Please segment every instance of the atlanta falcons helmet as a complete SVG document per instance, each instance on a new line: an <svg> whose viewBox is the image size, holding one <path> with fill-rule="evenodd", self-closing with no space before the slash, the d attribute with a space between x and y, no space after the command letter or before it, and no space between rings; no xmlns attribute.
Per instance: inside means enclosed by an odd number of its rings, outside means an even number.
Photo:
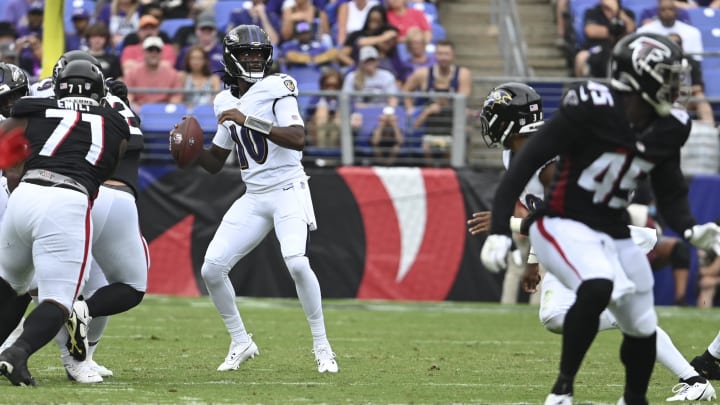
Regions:
<svg viewBox="0 0 720 405"><path fill-rule="evenodd" d="M480 122L483 138L488 146L494 146L501 145L507 149L510 135L515 133L526 135L537 131L543 120L542 100L539 94L531 87L523 83L509 82L493 88L485 99L480 117Z"/></svg>
<svg viewBox="0 0 720 405"><path fill-rule="evenodd" d="M680 95L684 77L688 71L688 65L682 54L682 49L671 40L660 35L648 33L636 33L622 38L614 47L610 62L610 71L611 86L618 91L639 93L645 101L652 105L659 115L664 116L669 114L673 104Z"/></svg>
<svg viewBox="0 0 720 405"><path fill-rule="evenodd" d="M106 88L103 74L97 66L86 60L77 60L69 62L59 73L54 84L54 91L57 99L71 98L78 99L85 99L95 101L89 104L97 105L106 96Z"/></svg>
<svg viewBox="0 0 720 405"><path fill-rule="evenodd" d="M273 63L273 48L267 33L259 27L255 25L239 25L227 33L223 42L223 56L225 68L224 70L227 75L233 78L240 78L250 83L254 83L262 79L269 70Z"/></svg>
<svg viewBox="0 0 720 405"><path fill-rule="evenodd" d="M64 53L58 60L55 64L53 68L52 75L52 81L54 84L60 71L62 71L69 62L77 60L83 60L88 61L100 69L101 67L99 61L93 56L86 52L78 50L72 50Z"/></svg>

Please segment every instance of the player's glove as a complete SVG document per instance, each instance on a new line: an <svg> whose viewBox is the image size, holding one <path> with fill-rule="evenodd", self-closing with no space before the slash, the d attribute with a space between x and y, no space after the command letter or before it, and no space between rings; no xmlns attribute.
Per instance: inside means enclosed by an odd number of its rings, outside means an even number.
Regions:
<svg viewBox="0 0 720 405"><path fill-rule="evenodd" d="M24 134L24 130L20 128L15 128L6 133L0 133L0 169L6 169L16 165L26 159L30 153L29 143Z"/></svg>
<svg viewBox="0 0 720 405"><path fill-rule="evenodd" d="M505 235L494 234L487 237L483 245L481 252L481 260L485 268L489 271L495 273L499 272L507 267L507 257L512 244L511 238Z"/></svg>
<svg viewBox="0 0 720 405"><path fill-rule="evenodd" d="M698 248L706 250L711 250L720 255L720 226L714 223L710 222L700 225L696 225L684 231L684 238L693 245Z"/></svg>
<svg viewBox="0 0 720 405"><path fill-rule="evenodd" d="M105 81L110 93L115 96L119 98L124 102L129 105L128 96L128 89L126 84L119 80L115 80L109 79Z"/></svg>

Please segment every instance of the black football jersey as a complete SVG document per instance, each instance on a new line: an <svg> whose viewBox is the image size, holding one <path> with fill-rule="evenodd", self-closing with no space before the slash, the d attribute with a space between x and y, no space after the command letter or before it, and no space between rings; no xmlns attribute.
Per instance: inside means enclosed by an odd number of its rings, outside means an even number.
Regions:
<svg viewBox="0 0 720 405"><path fill-rule="evenodd" d="M69 177L81 183L88 191L91 197L95 196L101 183L110 177L116 167L119 160L120 145L122 140L129 140L130 134L127 122L121 115L111 108L83 105L61 100L29 97L18 100L12 109L12 117L28 119L25 135L29 142L31 153L24 166L24 170L39 169L49 170Z"/></svg>
<svg viewBox="0 0 720 405"><path fill-rule="evenodd" d="M629 238L625 212L639 181L650 175L655 193L664 195L658 198L659 210L679 210L672 215L682 212L673 228L681 232L694 223L687 207L687 187L680 168L680 149L689 136L691 121L686 112L676 109L668 117L658 117L647 127L640 131L634 129L627 119L622 101L605 85L591 81L571 87L564 96L561 107L545 125L528 141L512 164L507 176L511 177L513 191L527 183L523 177L532 175L532 166L536 168L555 155L559 156L555 177L546 196L546 214L574 219L615 238ZM508 198L500 187L495 203L501 205L506 203L511 211L514 198ZM509 233L507 226L493 216L493 229Z"/></svg>
<svg viewBox="0 0 720 405"><path fill-rule="evenodd" d="M110 178L114 180L118 180L123 182L132 188L133 192L137 195L138 179L138 175L141 153L144 147L144 141L143 134L140 128L140 119L135 112L120 99L117 96L109 95L105 98L105 102L123 116L127 122L129 127L131 136L128 144L126 153L120 161L115 171Z"/></svg>

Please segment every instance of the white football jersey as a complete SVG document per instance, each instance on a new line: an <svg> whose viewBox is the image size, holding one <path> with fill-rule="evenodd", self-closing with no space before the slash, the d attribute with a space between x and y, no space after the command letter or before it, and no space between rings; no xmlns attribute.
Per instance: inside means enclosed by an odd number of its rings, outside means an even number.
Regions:
<svg viewBox="0 0 720 405"><path fill-rule="evenodd" d="M279 146L261 134L227 120L219 126L212 142L218 147L230 150L236 148L242 172L242 177L248 192L266 192L290 183L295 180L307 177L301 162L302 152ZM295 79L285 74L270 75L251 86L247 92L239 98L234 97L229 89L220 92L216 97L214 103L214 111L217 117L224 111L235 108L239 109L242 113L270 121L276 126L285 127L295 125L304 126L297 104L298 91Z"/></svg>
<svg viewBox="0 0 720 405"><path fill-rule="evenodd" d="M540 180L540 175L541 171L545 168L544 164L531 178L524 189L519 198L519 200L524 207L528 208L526 204L526 196L529 194L539 198L540 200L544 200L544 188ZM512 159L512 153L509 149L504 149L502 155L503 163L506 170L509 168L511 157Z"/></svg>
<svg viewBox="0 0 720 405"><path fill-rule="evenodd" d="M29 90L29 96L33 97L46 98L55 97L52 78L46 78L41 80L30 85Z"/></svg>

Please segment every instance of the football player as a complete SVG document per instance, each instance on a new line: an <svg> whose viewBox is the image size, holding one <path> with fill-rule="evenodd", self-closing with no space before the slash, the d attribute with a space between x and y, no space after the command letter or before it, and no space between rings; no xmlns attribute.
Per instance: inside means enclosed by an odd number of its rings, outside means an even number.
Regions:
<svg viewBox="0 0 720 405"><path fill-rule="evenodd" d="M483 134L489 146L503 145L503 164L508 168L511 158L518 153L526 142L529 135L537 131L542 122L542 104L540 96L529 86L519 83L505 83L494 88L486 99L481 116ZM712 399L715 395L714 387L691 366L674 345L667 333L658 326L657 331L657 360L677 376L680 382L673 388L674 395L667 401L699 400ZM540 282L541 299L539 313L543 326L551 332L561 334L566 313L576 299L575 293L566 287L551 273L543 272L544 276ZM544 188L549 184L555 169L555 161L551 160L533 175L522 194L519 202L533 211L539 207L544 196ZM631 227L631 236L634 242L646 252L654 247L656 239L654 229L636 227ZM523 289L529 293L534 293L540 277L537 261L531 256L526 270L522 277ZM489 212L476 213L468 222L472 234L488 232ZM618 327L614 316L606 309L600 316L599 331ZM645 224L647 220L635 219L636 214L631 216L636 224Z"/></svg>
<svg viewBox="0 0 720 405"><path fill-rule="evenodd" d="M17 294L27 293L34 275L38 285L39 303L25 321L23 332L14 343L0 354L0 371L13 385L36 385L27 367L27 359L54 337L70 314L88 268L93 229L90 214L90 208L100 186L114 171L127 146L130 135L126 120L117 111L99 105L106 92L103 75L97 67L86 61L73 61L59 74L55 83L56 99L25 98L17 101L12 109L12 117L0 123L0 130L23 128L30 143L31 156L24 162L21 182L9 197L7 212L0 228L0 308L4 310L8 302Z"/></svg>
<svg viewBox="0 0 720 405"><path fill-rule="evenodd" d="M560 372L551 392L546 399L546 404L572 404L575 375L598 330L601 312L609 308L624 336L620 356L626 369L625 390L619 404L647 404L646 393L656 354L657 317L654 310L652 269L641 249L631 241L625 218L625 209L639 179L650 176L659 209L673 229L681 231L690 243L700 248L720 251L720 227L712 223L698 225L689 210L686 185L679 164L680 149L689 135L691 122L687 113L671 106L678 96L681 78L687 68L679 47L664 37L650 34L632 34L620 40L612 51L611 87L591 81L574 86L565 93L560 110L530 140L510 166L498 189L493 206L490 235L484 243L481 254L483 263L491 272L502 269L511 244L509 221L513 203L537 168L558 155L557 172L551 184L546 208L539 213L530 227L530 238L539 260L567 287L576 292L576 300L565 316Z"/></svg>
<svg viewBox="0 0 720 405"><path fill-rule="evenodd" d="M217 371L235 370L245 361L259 354L259 350L246 330L236 305L235 291L228 275L235 264L257 246L273 228L281 247L284 261L295 283L297 294L310 326L318 372L338 373L338 365L326 335L319 282L310 265L306 254L307 232L317 228L307 177L301 162L305 131L297 103L298 88L295 79L285 74L268 75L273 59L273 48L267 34L256 25L240 25L228 32L224 39L224 81L230 88L219 93L214 100L214 107L218 120L218 128L210 148L203 151L196 163L212 174L222 169L231 151L236 148L243 180L248 190L228 210L207 250L202 268L202 274L211 298L222 318L231 337L229 352Z"/></svg>

